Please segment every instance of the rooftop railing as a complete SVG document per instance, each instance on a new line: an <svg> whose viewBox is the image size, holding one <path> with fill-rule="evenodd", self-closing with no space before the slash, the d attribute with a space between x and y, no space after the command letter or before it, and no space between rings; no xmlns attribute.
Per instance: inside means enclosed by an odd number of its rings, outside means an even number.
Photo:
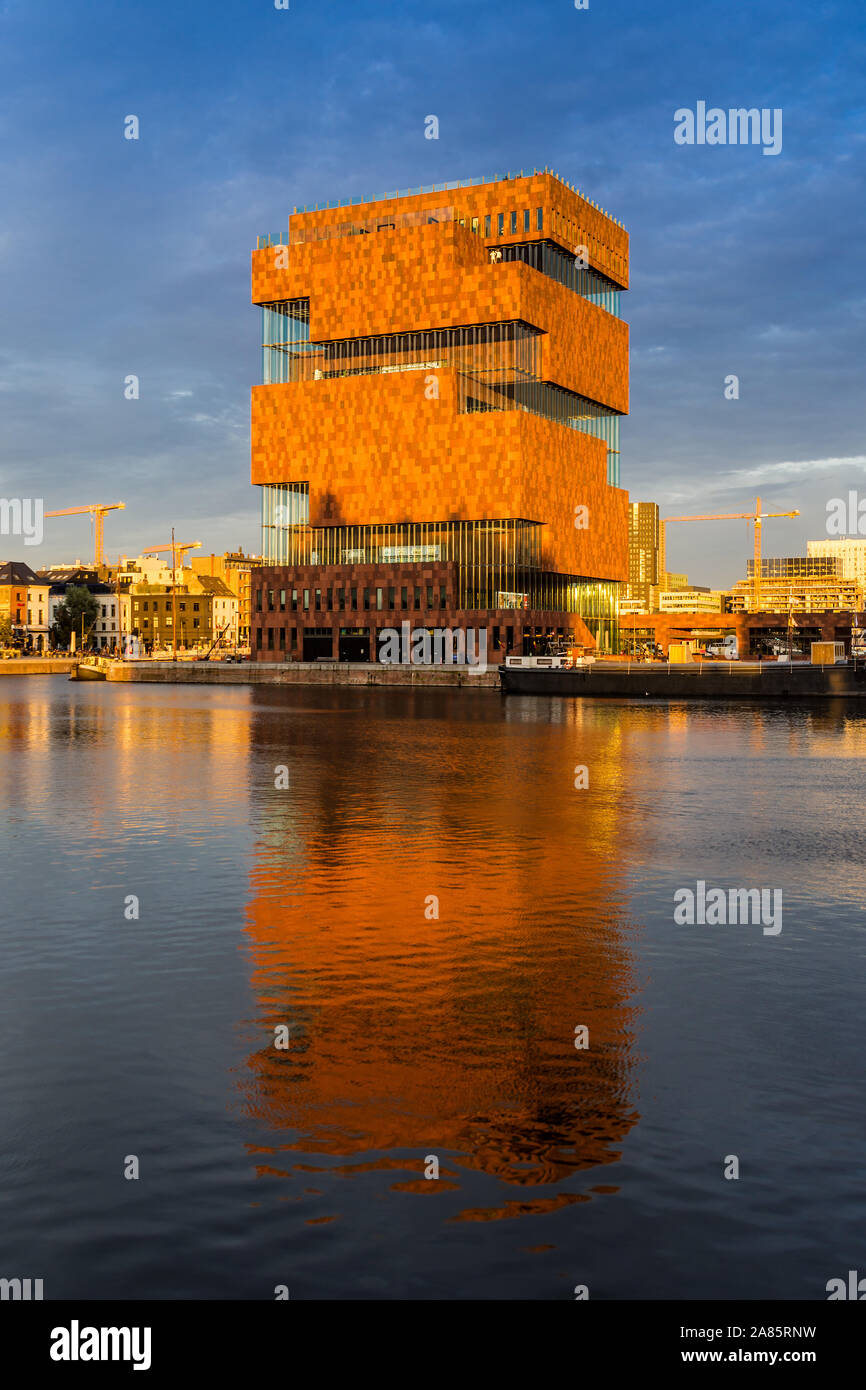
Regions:
<svg viewBox="0 0 866 1390"><path fill-rule="evenodd" d="M482 176L394 191L380 195L344 199L293 208L293 214L327 211L367 206L396 199L484 186L544 175L549 175L578 196L583 197L578 188L549 167L541 169L535 168L531 171L510 172L488 176ZM257 249L289 244L287 233L257 237ZM594 208L622 228L622 222L607 212L591 199L584 199Z"/></svg>

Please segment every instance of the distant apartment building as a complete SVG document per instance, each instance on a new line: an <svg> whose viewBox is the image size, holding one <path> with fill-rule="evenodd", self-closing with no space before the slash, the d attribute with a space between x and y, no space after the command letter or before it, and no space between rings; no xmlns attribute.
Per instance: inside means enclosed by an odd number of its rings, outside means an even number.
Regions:
<svg viewBox="0 0 866 1390"><path fill-rule="evenodd" d="M253 387L251 409L251 482L261 489L264 568L254 574L251 622L254 658L377 660L385 629L484 629L489 661L500 661L508 651L534 651L552 635L568 632L585 645L616 651L620 587L628 578L628 496L619 488L619 421L628 408L628 329L620 315L620 295L628 286L628 236L620 224L547 171L484 182L454 183L364 202L294 212L284 235L262 238L252 257L252 297L262 316L262 383Z"/></svg>
<svg viewBox="0 0 866 1390"><path fill-rule="evenodd" d="M252 607L252 578L255 571L262 567L263 557L247 555L241 550L221 555L194 555L190 557L190 567L195 574L221 578L238 600L237 641L242 648L249 648L250 642Z"/></svg>
<svg viewBox="0 0 866 1390"><path fill-rule="evenodd" d="M761 561L761 581L770 580L805 579L811 580L832 577L843 576L843 572L841 558L834 556L812 556L764 557ZM753 579L755 572L754 560L750 559L747 563L747 576L749 580Z"/></svg>
<svg viewBox="0 0 866 1390"><path fill-rule="evenodd" d="M58 607L64 602L69 587L86 588L97 603L97 615L92 631L86 634L88 644L98 649L120 649L122 632L129 632L129 595L118 591L115 585L106 581L107 570L105 566L94 568L61 565L43 569L39 576L50 584L49 603L49 626L54 627Z"/></svg>
<svg viewBox="0 0 866 1390"><path fill-rule="evenodd" d="M194 600L197 592L210 600L209 614L212 633L211 640L222 646L235 648L239 645L239 598L221 577L202 574L194 574L187 591L190 598Z"/></svg>
<svg viewBox="0 0 866 1390"><path fill-rule="evenodd" d="M866 592L866 539L851 537L846 538L807 541L807 557L829 557L839 559L841 566L840 572L843 578L856 580Z"/></svg>
<svg viewBox="0 0 866 1390"><path fill-rule="evenodd" d="M174 583L181 586L190 572L181 565L173 572L170 563L156 555L147 555L133 558L122 556L117 567L104 567L105 573L100 576L108 582L115 583L123 590L130 592L135 584L145 584L169 586Z"/></svg>
<svg viewBox="0 0 866 1390"><path fill-rule="evenodd" d="M858 610L863 606L863 585L855 579L844 577L842 573L842 557L833 554L825 556L766 557L762 560L758 609L765 612L824 612ZM732 587L732 613L755 611L754 560L747 562L747 578Z"/></svg>
<svg viewBox="0 0 866 1390"><path fill-rule="evenodd" d="M131 608L130 629L132 634L141 638L147 651L172 648L176 644L178 648L198 650L216 644L227 649L237 645L238 600L221 579L189 573L189 582L172 590L172 585L140 584L134 586L130 595Z"/></svg>
<svg viewBox="0 0 866 1390"><path fill-rule="evenodd" d="M9 618L16 643L40 651L47 649L49 637L49 599L50 585L44 581L24 562L8 561L0 564L0 618Z"/></svg>
<svg viewBox="0 0 866 1390"><path fill-rule="evenodd" d="M654 605L654 591L658 588L662 572L660 568L660 541L661 527L658 504L650 502L630 502L628 509L628 555L629 575L624 600L629 606L621 611L650 611ZM643 606L639 608L630 607L635 602Z"/></svg>
<svg viewBox="0 0 866 1390"><path fill-rule="evenodd" d="M730 594L725 591L714 590L699 586L660 592L657 612L730 612Z"/></svg>

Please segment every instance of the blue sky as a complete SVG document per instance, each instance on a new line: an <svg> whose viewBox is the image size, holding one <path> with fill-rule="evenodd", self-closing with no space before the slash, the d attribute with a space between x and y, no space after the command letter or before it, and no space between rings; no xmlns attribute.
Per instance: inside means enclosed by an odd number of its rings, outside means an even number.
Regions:
<svg viewBox="0 0 866 1390"><path fill-rule="evenodd" d="M622 482L635 500L656 499L670 512L745 511L758 493L772 510L802 509L803 519L767 524L765 554L802 553L806 537L824 535L827 500L857 487L866 497L864 197L866 24L860 2L592 0L584 12L570 0L436 0L292 0L286 12L266 0L102 0L41 6L30 0L0 0L0 495L45 497L46 508L124 499L128 508L105 523L109 557L167 540L173 523L180 539L201 539L208 548L259 548L258 492L249 486L249 387L260 378L259 314L249 306L249 255L257 234L282 229L293 206L547 164L624 222L631 236L632 288L622 301L631 327L631 415L622 428ZM677 146L673 111L697 104L783 109L783 148L775 158L755 146ZM669 565L706 584L742 578L749 541L744 523L684 525L670 539ZM49 521L45 544L20 553L32 564L90 555L89 522ZM124 400L124 377L140 376L140 400ZM140 117L140 140L122 138L127 114ZM740 379L740 400L724 400L727 375ZM439 140L423 138L428 114L439 116Z"/></svg>

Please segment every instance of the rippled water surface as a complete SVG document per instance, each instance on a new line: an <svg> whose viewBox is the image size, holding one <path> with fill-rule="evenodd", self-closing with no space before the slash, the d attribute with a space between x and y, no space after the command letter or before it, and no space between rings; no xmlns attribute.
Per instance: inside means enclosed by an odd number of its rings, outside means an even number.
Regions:
<svg viewBox="0 0 866 1390"><path fill-rule="evenodd" d="M0 1275L44 1278L46 1298L270 1298L279 1283L295 1298L570 1298L579 1283L595 1298L825 1298L826 1280L866 1266L864 1243L864 881L866 716L843 703L812 708L596 703L467 692L106 686L44 676L0 679L0 783L3 792L0 1059ZM674 925L674 892L697 884L782 890L784 927ZM130 1155L141 1165L137 1182L123 1176ZM730 1155L739 1159L739 1180L723 1177Z"/></svg>

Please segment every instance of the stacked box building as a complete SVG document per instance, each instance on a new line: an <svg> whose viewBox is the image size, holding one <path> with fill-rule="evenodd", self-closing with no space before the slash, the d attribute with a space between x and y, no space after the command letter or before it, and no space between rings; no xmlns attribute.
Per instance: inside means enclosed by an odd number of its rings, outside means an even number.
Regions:
<svg viewBox="0 0 866 1390"><path fill-rule="evenodd" d="M295 212L282 236L261 238L252 258L252 297L262 317L262 381L251 390L252 482L261 489L263 568L253 575L252 654L257 660L376 660L383 630L402 626L486 630L488 660L539 650L551 635L567 635L598 650L617 650L619 591L628 574L628 498L619 485L619 422L628 409L628 330L619 308L628 281L628 237L623 227L555 175L545 172L481 183L452 184L372 201Z"/></svg>

